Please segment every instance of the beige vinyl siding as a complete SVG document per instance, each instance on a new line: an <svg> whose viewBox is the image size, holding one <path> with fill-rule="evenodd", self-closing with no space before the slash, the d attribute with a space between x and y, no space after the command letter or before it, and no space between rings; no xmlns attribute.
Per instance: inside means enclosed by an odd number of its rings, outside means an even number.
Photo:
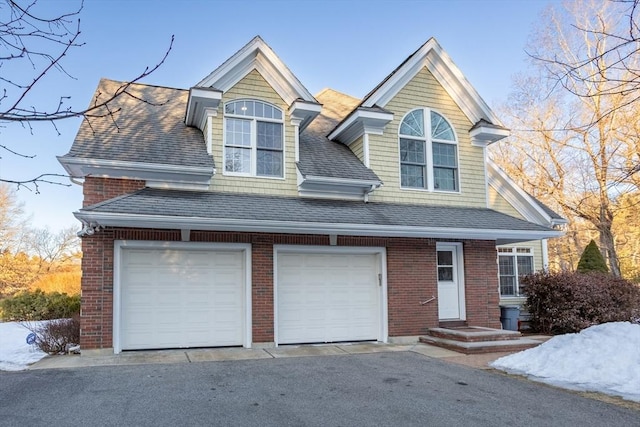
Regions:
<svg viewBox="0 0 640 427"><path fill-rule="evenodd" d="M229 90L223 94L222 102L218 109L218 115L213 117L212 134L212 151L217 171L210 187L210 191L267 194L290 196L297 196L297 179L295 165L295 149L294 128L290 123L290 118L287 113L288 107L283 100L272 88L257 70L253 70ZM232 176L224 174L223 139L224 103L236 99L255 99L270 103L280 108L284 114L284 178L265 178Z"/></svg>
<svg viewBox="0 0 640 427"><path fill-rule="evenodd" d="M349 145L349 147L351 150L358 158L362 163L366 163L364 161L363 139L363 138L364 137L359 137L359 138Z"/></svg>
<svg viewBox="0 0 640 427"><path fill-rule="evenodd" d="M446 205L476 207L486 207L486 192L483 148L470 145L469 130L473 125L431 73L424 67L384 108L394 113L394 120L386 126L383 135L369 135L370 167L386 184L371 195L370 200L378 202L423 203L438 205ZM460 193L436 192L400 188L398 126L408 111L422 107L428 107L443 115L453 126L458 139L459 177Z"/></svg>
<svg viewBox="0 0 640 427"><path fill-rule="evenodd" d="M508 215L521 219L525 220L525 218L493 187L489 185L488 188L489 205L488 206L489 208Z"/></svg>

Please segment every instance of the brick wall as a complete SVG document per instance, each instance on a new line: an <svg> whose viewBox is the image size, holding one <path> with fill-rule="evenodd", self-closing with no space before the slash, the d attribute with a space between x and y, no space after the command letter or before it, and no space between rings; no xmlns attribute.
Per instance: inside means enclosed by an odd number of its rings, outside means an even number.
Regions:
<svg viewBox="0 0 640 427"><path fill-rule="evenodd" d="M470 241L464 242L465 282L465 292L467 312L467 321L469 325L501 328L499 302L497 256L494 241Z"/></svg>
<svg viewBox="0 0 640 427"><path fill-rule="evenodd" d="M420 302L437 295L436 269L436 240L429 239L351 237L339 236L338 246L368 246L385 247L387 252L388 316L389 336L412 336L424 334L427 328L438 326L437 302L433 302L422 306ZM113 286L113 239L141 240L180 241L180 230L163 230L107 229L83 238L83 306L81 322L81 346L86 349L112 347ZM253 343L274 342L273 244L328 245L328 236L193 231L190 241L248 243L252 245L252 324ZM500 327L499 316L496 256L493 241L464 241L465 274L468 324L478 326Z"/></svg>
<svg viewBox="0 0 640 427"><path fill-rule="evenodd" d="M145 187L145 181L141 180L116 179L110 178L106 178L86 177L83 186L83 207L89 206L115 197L136 191Z"/></svg>
<svg viewBox="0 0 640 427"><path fill-rule="evenodd" d="M423 306L419 303L437 295L436 266L436 239L389 238L338 236L337 246L356 246L385 247L387 252L388 315L389 336L412 336L424 334L427 328L438 326L437 302L433 302ZM81 340L81 346L85 349L109 348L113 346L113 272L114 240L181 241L181 230L125 229L106 228L93 235L83 237ZM273 245L329 245L329 235L304 235L191 231L190 240L196 242L247 243L252 245L252 334L254 343L274 342ZM498 276L494 241L463 241L464 248L466 309L468 324L476 326L500 327L499 312ZM145 181L96 178L88 177L84 185L84 207L143 188Z"/></svg>

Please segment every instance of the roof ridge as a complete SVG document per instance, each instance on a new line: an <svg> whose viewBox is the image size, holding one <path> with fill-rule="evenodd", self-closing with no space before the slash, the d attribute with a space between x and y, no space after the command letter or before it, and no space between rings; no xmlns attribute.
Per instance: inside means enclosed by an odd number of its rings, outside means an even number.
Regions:
<svg viewBox="0 0 640 427"><path fill-rule="evenodd" d="M167 86L163 85L156 85L144 83L123 81L110 79L111 78L101 77L100 79L100 83L105 82L120 84L121 85L138 86L154 88L166 89L182 91L188 92L189 89L180 88Z"/></svg>

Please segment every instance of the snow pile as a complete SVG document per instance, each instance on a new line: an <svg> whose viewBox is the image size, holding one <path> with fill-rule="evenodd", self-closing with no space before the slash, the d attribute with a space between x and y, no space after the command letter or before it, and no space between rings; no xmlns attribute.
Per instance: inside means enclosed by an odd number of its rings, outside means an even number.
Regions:
<svg viewBox="0 0 640 427"><path fill-rule="evenodd" d="M592 391L619 396L625 399L640 402L640 325L627 322L615 322L593 326L578 333L557 336L537 347L501 358L493 362L490 366L510 373L524 375L531 379L560 387L581 391Z"/></svg>
<svg viewBox="0 0 640 427"><path fill-rule="evenodd" d="M30 345L26 343L26 337L32 332L20 323L14 322L10 322L4 323L0 322L0 370L11 371L27 370L28 365L36 362L47 355L34 345ZM37 325L41 322L30 322L30 325Z"/></svg>

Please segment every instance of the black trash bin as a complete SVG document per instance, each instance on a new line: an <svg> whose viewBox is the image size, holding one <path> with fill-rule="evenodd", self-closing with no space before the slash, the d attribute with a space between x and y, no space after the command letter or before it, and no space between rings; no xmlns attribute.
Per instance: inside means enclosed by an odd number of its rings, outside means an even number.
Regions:
<svg viewBox="0 0 640 427"><path fill-rule="evenodd" d="M518 331L518 324L520 312L520 306L501 306L501 318L502 328L505 330Z"/></svg>

